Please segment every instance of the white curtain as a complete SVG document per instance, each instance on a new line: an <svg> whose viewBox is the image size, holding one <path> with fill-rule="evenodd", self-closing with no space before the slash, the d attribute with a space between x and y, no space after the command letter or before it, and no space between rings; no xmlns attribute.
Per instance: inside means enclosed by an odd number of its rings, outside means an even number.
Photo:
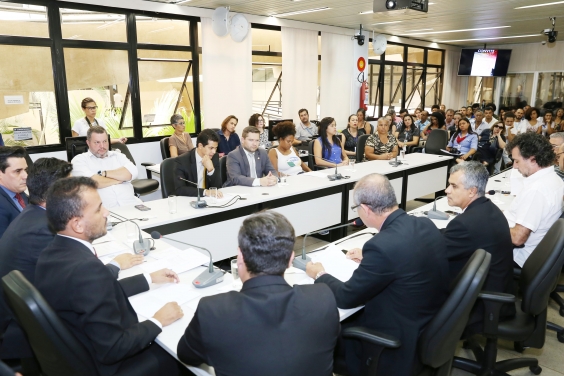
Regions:
<svg viewBox="0 0 564 376"><path fill-rule="evenodd" d="M252 113L252 42L251 33L240 43L234 42L229 35L224 37L218 37L213 33L211 18L202 18L202 49L203 101L203 114L204 128L220 128L222 122L228 115L234 115L240 120L236 130L240 134Z"/></svg>
<svg viewBox="0 0 564 376"><path fill-rule="evenodd" d="M317 115L317 94L318 72L318 32L313 30L304 30L285 27L281 27L282 39L282 113L284 119L294 119L295 124L299 122L298 110L302 108L307 109L311 119L316 119Z"/></svg>
<svg viewBox="0 0 564 376"><path fill-rule="evenodd" d="M320 118L331 117L335 118L338 129L342 129L346 128L348 116L350 115L350 99L352 87L351 79L355 65L353 50L355 41L351 40L351 36L334 34L323 32L321 38L321 74L320 97Z"/></svg>
<svg viewBox="0 0 564 376"><path fill-rule="evenodd" d="M458 68L460 57L460 52L446 50L445 60L442 103L446 105L447 108L451 108L457 111L461 106L466 104L467 96L467 78L458 76Z"/></svg>

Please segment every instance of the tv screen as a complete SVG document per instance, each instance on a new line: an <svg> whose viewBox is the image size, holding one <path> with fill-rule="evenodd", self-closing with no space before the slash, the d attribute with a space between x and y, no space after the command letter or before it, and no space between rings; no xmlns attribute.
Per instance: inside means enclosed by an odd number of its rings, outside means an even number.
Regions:
<svg viewBox="0 0 564 376"><path fill-rule="evenodd" d="M458 73L459 76L501 77L507 75L511 53L511 50L499 49L462 49Z"/></svg>

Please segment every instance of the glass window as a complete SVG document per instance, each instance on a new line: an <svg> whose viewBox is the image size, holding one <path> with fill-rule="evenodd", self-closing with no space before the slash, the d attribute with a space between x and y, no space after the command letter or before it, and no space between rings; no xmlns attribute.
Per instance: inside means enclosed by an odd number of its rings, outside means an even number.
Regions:
<svg viewBox="0 0 564 376"><path fill-rule="evenodd" d="M439 68L427 67L426 83L425 104L425 109L430 111L432 105L436 104L440 104L441 88L441 69Z"/></svg>
<svg viewBox="0 0 564 376"><path fill-rule="evenodd" d="M379 64L369 64L368 69L369 76L368 77L369 87L369 96L370 94L367 112L367 116L375 117L379 117L379 100L382 94L379 88L380 66Z"/></svg>
<svg viewBox="0 0 564 376"><path fill-rule="evenodd" d="M383 114L386 114L389 108L393 106L398 113L402 106L402 90L403 70L403 66L390 66L386 65L385 68L384 87L384 91Z"/></svg>
<svg viewBox="0 0 564 376"><path fill-rule="evenodd" d="M282 52L282 44L281 31L252 28L251 30L252 44L252 50L255 51Z"/></svg>
<svg viewBox="0 0 564 376"><path fill-rule="evenodd" d="M265 120L272 119L282 119L281 100L281 82L278 81L282 72L282 57L266 56L258 56L254 55L252 58L253 62L252 68L253 102L253 113L264 113Z"/></svg>
<svg viewBox="0 0 564 376"><path fill-rule="evenodd" d="M385 54L385 60L388 61L392 61L403 62L404 60L404 47L400 45L388 44L387 47Z"/></svg>
<svg viewBox="0 0 564 376"><path fill-rule="evenodd" d="M414 113L415 109L421 106L422 102L423 90L423 83L422 76L424 69L423 67L411 67L407 66L406 85L406 107L410 113Z"/></svg>
<svg viewBox="0 0 564 376"><path fill-rule="evenodd" d="M423 64L424 62L424 49L420 48L408 47L408 57L407 62L412 63L416 63Z"/></svg>
<svg viewBox="0 0 564 376"><path fill-rule="evenodd" d="M498 107L513 107L518 106L521 102L525 101L530 104L530 98L531 98L534 73L522 73L520 74L509 74L501 79L501 97L499 101L500 105Z"/></svg>
<svg viewBox="0 0 564 376"><path fill-rule="evenodd" d="M0 45L0 132L6 145L32 146L36 145L59 144L59 131L54 91L50 48L6 45ZM14 128L31 128L32 134L32 140L14 140Z"/></svg>
<svg viewBox="0 0 564 376"><path fill-rule="evenodd" d="M369 60L379 60L381 59L381 55L376 54L373 50L373 43L371 42L369 42L368 52L368 56Z"/></svg>
<svg viewBox="0 0 564 376"><path fill-rule="evenodd" d="M49 37L47 16L45 7L33 5L12 3L0 2L0 35L24 36L29 37L42 37L47 38Z"/></svg>
<svg viewBox="0 0 564 376"><path fill-rule="evenodd" d="M127 51L116 50L84 49L66 48L64 52L70 112L71 128L78 119L86 117L81 105L82 100L87 97L93 98L98 107L96 113L96 119L101 119L107 127L108 132L112 138L127 137L133 137L131 109L128 87L129 79L128 58ZM125 109L125 115L121 115Z"/></svg>
<svg viewBox="0 0 564 376"><path fill-rule="evenodd" d="M138 60L142 121L144 127L143 136L147 137L172 134L174 129L170 125L170 117L177 113L184 116L186 124L186 132L195 133L195 119L193 115L194 108L193 103L194 96L193 92L191 52L144 50L138 50Z"/></svg>
<svg viewBox="0 0 564 376"><path fill-rule="evenodd" d="M474 77L470 76L472 77L468 77L468 90L467 103L472 104L477 103L481 104L483 100L487 103L492 102L493 96L495 77Z"/></svg>
<svg viewBox="0 0 564 376"><path fill-rule="evenodd" d="M188 21L153 18L140 16L136 16L136 22L138 43L143 43L190 46L189 31L189 23Z"/></svg>
<svg viewBox="0 0 564 376"><path fill-rule="evenodd" d="M436 65L442 65L442 57L443 51L429 49L428 52L427 60L427 64Z"/></svg>
<svg viewBox="0 0 564 376"><path fill-rule="evenodd" d="M540 72L538 75L537 89L535 107L541 107L548 103L547 108L558 108L562 107L562 102L564 95L564 72Z"/></svg>
<svg viewBox="0 0 564 376"><path fill-rule="evenodd" d="M125 15L121 14L105 13L87 11L71 9L61 9L62 36L65 39L91 40L121 42L126 42L126 32Z"/></svg>

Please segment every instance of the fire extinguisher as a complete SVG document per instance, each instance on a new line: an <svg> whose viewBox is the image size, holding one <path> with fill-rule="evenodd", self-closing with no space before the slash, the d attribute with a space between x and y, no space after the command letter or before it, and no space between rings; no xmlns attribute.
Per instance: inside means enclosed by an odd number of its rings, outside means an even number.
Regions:
<svg viewBox="0 0 564 376"><path fill-rule="evenodd" d="M369 109L368 108L369 98L369 94L368 85L367 81L363 81L361 85L360 92L360 99L359 108L363 108L365 110Z"/></svg>

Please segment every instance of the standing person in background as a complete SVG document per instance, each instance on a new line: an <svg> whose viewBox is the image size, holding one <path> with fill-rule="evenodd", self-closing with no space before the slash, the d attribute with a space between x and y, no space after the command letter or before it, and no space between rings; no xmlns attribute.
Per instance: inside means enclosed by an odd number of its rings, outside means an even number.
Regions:
<svg viewBox="0 0 564 376"><path fill-rule="evenodd" d="M349 116L348 121L347 127L342 133L342 145L344 145L345 153L352 158L356 158L356 150L358 142L358 138L366 133L364 128L358 128L358 119L357 115L353 114Z"/></svg>
<svg viewBox="0 0 564 376"><path fill-rule="evenodd" d="M238 123L238 118L233 115L229 115L229 116L225 118L221 125L221 129L217 132L219 136L219 143L217 151L220 157L227 155L237 147L241 144L240 139L237 133L235 133L235 129Z"/></svg>
<svg viewBox="0 0 564 376"><path fill-rule="evenodd" d="M357 114L358 128L360 129L364 129L366 135L367 134L373 134L374 132L374 127L365 119L367 118L366 114L366 110L360 107L357 111L356 116Z"/></svg>
<svg viewBox="0 0 564 376"><path fill-rule="evenodd" d="M261 114L255 113L249 119L249 126L254 126L258 129L260 133L259 142L259 147L266 149L270 147L273 144L268 140L269 136L269 131L266 127L266 123L263 116Z"/></svg>
<svg viewBox="0 0 564 376"><path fill-rule="evenodd" d="M296 126L296 134L294 142L294 145L299 145L308 143L310 139L314 138L318 133L318 127L314 124L309 121L309 114L307 109L300 109L298 113L300 120L300 124Z"/></svg>
<svg viewBox="0 0 564 376"><path fill-rule="evenodd" d="M95 101L92 98L88 97L83 99L81 103L81 107L85 115L85 117L77 120L73 126L72 131L72 136L75 137L82 136L82 137L86 136L89 128L96 125L103 127L107 132L107 127L101 119L96 119L96 116L98 107ZM122 137L120 138L112 138L111 141L112 144L117 143L127 143L127 137Z"/></svg>
<svg viewBox="0 0 564 376"><path fill-rule="evenodd" d="M277 124L272 131L278 139L279 143L277 147L269 150L268 155L272 165L277 172L287 175L296 175L305 172L311 171L305 162L302 161L293 145L292 147L296 131L294 124L288 120Z"/></svg>
<svg viewBox="0 0 564 376"><path fill-rule="evenodd" d="M331 167L346 165L348 165L348 158L342 146L342 142L341 137L337 136L336 123L334 119L330 117L326 117L321 120L319 126L319 136L314 142L314 148L313 148L316 165Z"/></svg>
<svg viewBox="0 0 564 376"><path fill-rule="evenodd" d="M191 137L189 133L185 133L185 120L180 114L176 114L171 116L170 123L174 129L174 133L169 137L169 149L171 158L179 156L186 153L194 148Z"/></svg>

